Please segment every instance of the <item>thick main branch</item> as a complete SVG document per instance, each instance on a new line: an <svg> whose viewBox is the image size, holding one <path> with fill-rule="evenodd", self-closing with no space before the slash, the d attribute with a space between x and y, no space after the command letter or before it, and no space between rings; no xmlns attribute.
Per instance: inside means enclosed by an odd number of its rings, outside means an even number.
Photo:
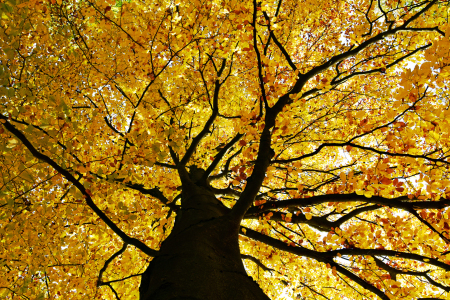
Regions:
<svg viewBox="0 0 450 300"><path fill-rule="evenodd" d="M134 246L150 256L154 256L159 252L150 248L142 242L135 238L130 237L124 232L94 203L90 192L85 188L81 182L74 177L71 173L60 166L54 160L38 151L25 136L22 132L15 128L4 115L0 115L0 120L2 120L3 126L20 140L31 153L35 157L40 160L43 161L52 167L70 182L82 193L87 205L97 214L99 218L103 220L108 226L112 230L126 243Z"/></svg>

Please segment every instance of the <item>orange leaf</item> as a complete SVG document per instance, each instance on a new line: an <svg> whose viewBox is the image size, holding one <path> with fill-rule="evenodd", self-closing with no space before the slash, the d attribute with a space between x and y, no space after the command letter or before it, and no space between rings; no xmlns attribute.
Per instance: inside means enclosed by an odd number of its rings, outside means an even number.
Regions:
<svg viewBox="0 0 450 300"><path fill-rule="evenodd" d="M380 182L385 185L388 185L392 183L392 180L388 178L384 177Z"/></svg>

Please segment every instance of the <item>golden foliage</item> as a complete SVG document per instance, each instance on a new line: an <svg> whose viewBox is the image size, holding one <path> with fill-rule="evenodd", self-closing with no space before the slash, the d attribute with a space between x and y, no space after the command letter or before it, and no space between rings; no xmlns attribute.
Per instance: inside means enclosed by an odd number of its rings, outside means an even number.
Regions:
<svg viewBox="0 0 450 300"><path fill-rule="evenodd" d="M180 181L176 165L195 165L206 170L212 162L219 162L209 181L221 201L230 208L243 202L240 240L242 253L251 255L258 260L243 260L248 272L272 299L417 299L421 297L450 298L449 221L449 125L450 27L448 23L448 1L319 1L315 0L241 1L180 1L0 0L0 136L0 297L9 299L137 299L139 277L171 229L180 196ZM123 242L134 246L125 247L112 261L106 261L122 247Z"/></svg>

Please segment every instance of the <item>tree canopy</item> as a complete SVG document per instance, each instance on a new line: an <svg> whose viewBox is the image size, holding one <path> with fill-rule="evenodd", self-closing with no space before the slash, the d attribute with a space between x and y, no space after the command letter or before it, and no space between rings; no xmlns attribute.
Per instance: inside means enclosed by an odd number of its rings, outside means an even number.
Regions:
<svg viewBox="0 0 450 300"><path fill-rule="evenodd" d="M274 1L198 0L184 1L176 0L0 0L0 296L4 299L138 299L141 276L170 234L187 200L186 188L193 184L213 193L226 209L224 214L239 224L239 248L246 271L271 299L450 299L450 96L449 92L450 58L449 3L436 0L278 0Z"/></svg>

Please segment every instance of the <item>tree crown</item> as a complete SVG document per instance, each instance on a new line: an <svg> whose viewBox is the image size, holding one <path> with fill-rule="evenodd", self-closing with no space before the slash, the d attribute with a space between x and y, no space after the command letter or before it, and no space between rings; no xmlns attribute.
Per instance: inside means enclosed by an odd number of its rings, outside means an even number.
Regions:
<svg viewBox="0 0 450 300"><path fill-rule="evenodd" d="M70 298L135 299L140 275L171 231L178 211L183 208L184 191L196 185L214 194L228 210L229 217L241 225L239 241L247 270L271 298L328 299L392 299L445 298L450 290L449 228L449 116L450 32L447 1L288 1L142 1L0 0L0 164L0 236L2 250L0 256L0 294L9 299L47 299Z"/></svg>

